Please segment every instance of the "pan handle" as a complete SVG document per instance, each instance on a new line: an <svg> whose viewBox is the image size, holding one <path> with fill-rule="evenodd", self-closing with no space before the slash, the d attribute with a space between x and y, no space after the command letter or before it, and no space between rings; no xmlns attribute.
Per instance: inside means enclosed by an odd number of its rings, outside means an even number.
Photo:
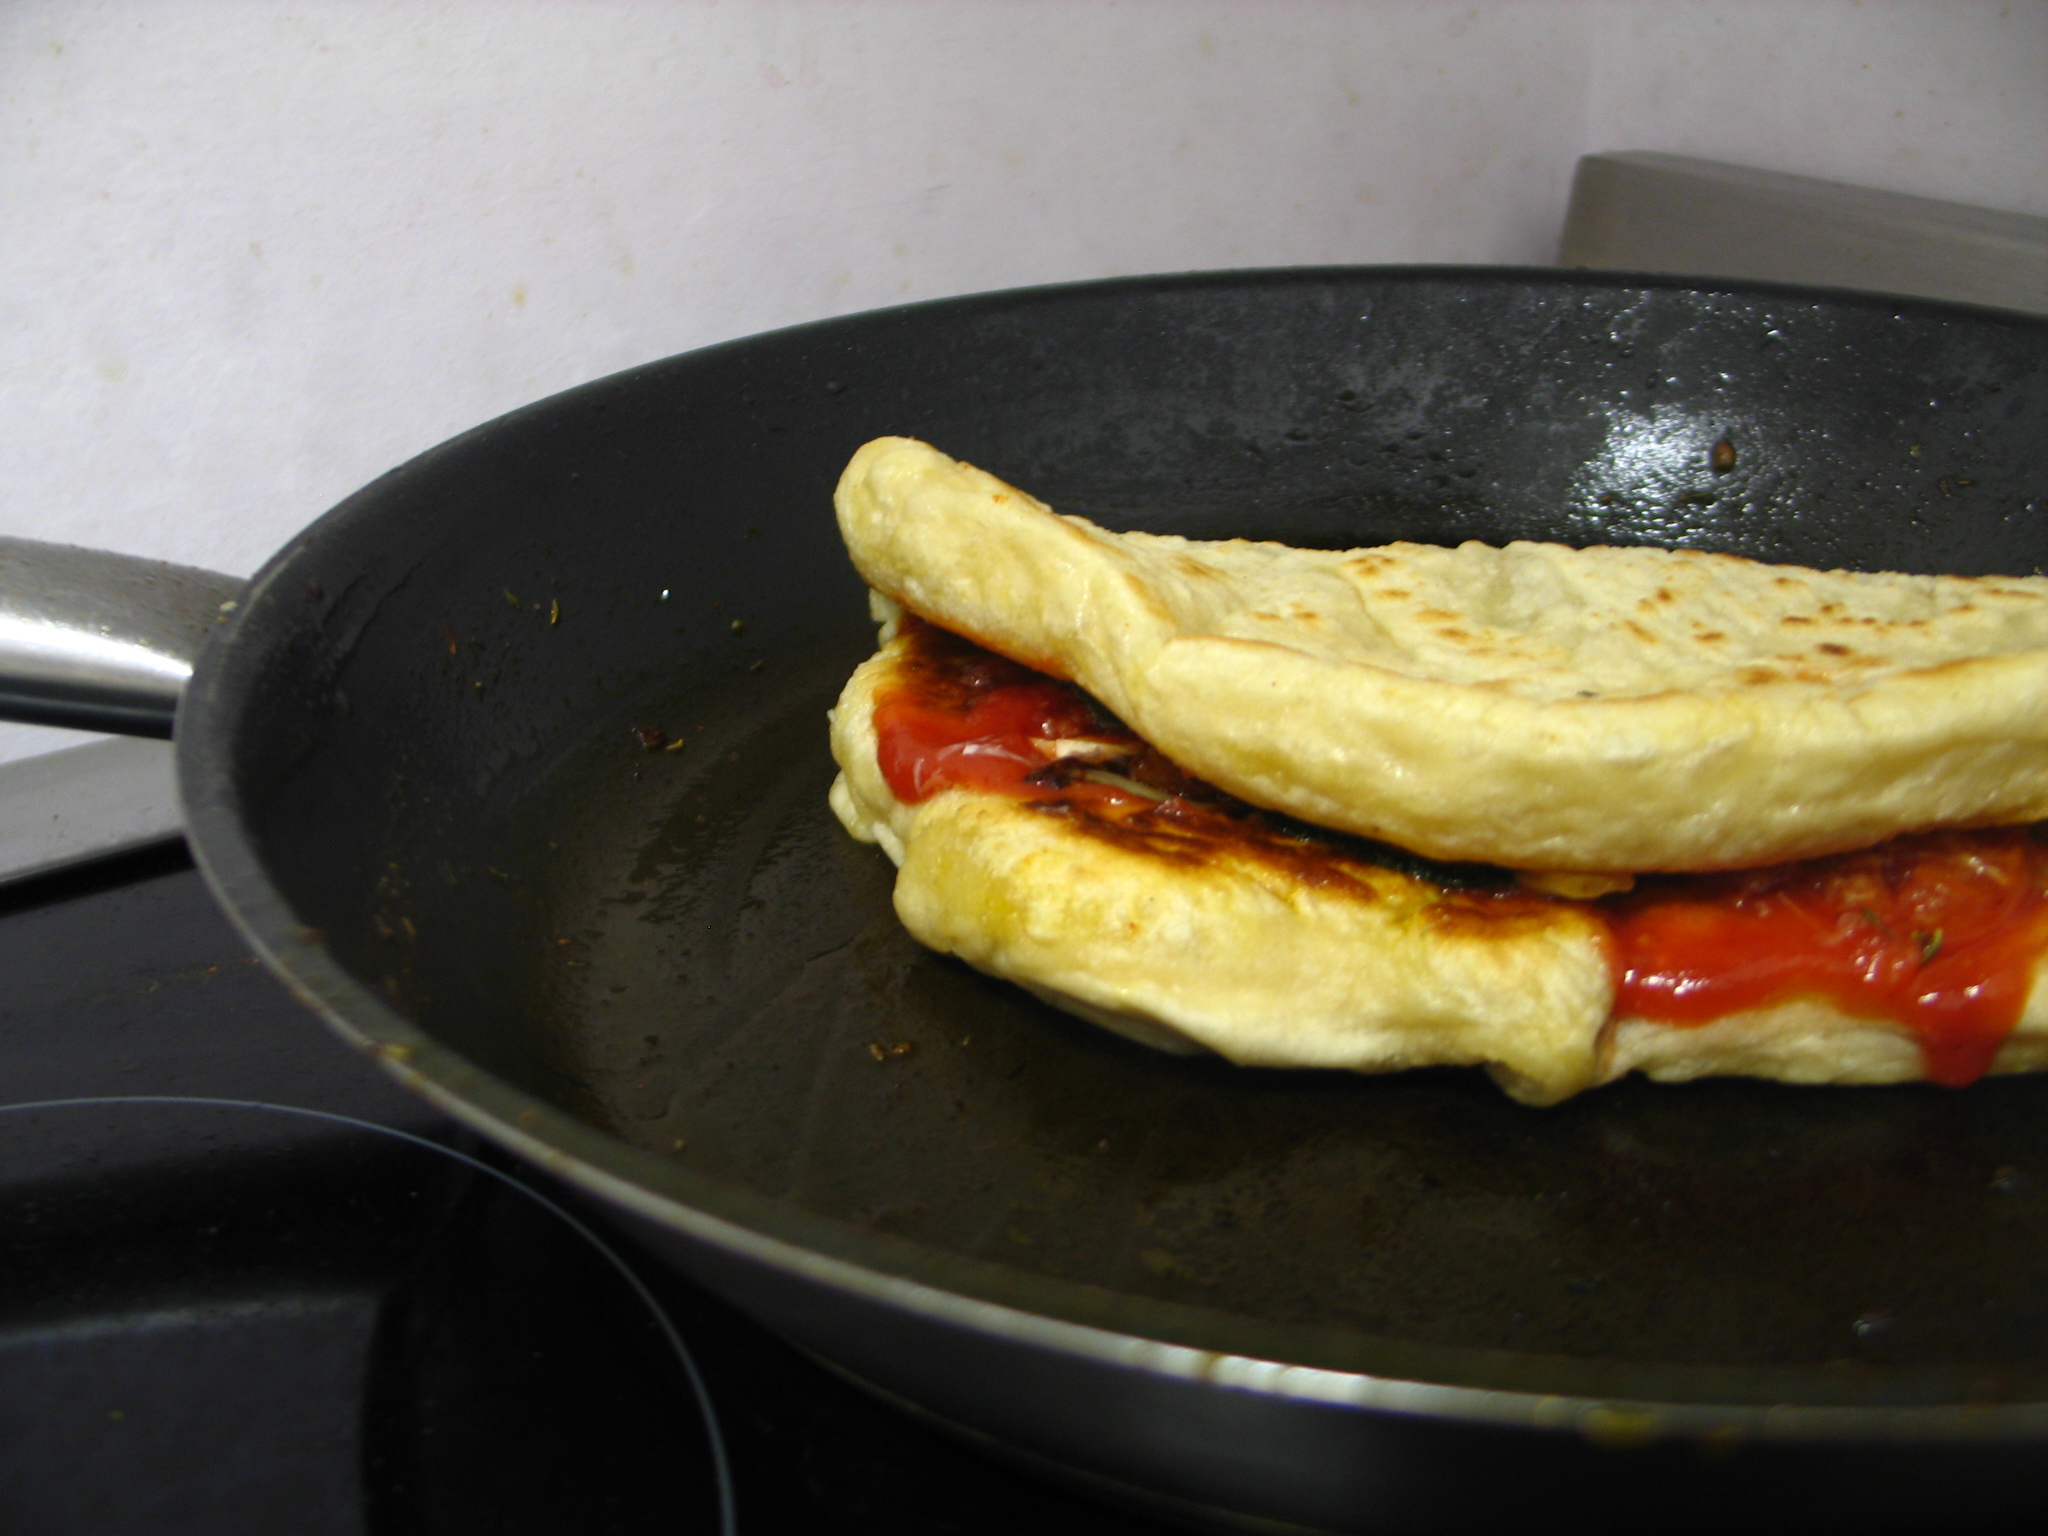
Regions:
<svg viewBox="0 0 2048 1536"><path fill-rule="evenodd" d="M0 719L164 738L170 737L178 701L206 635L232 606L246 584L226 575L148 559L37 541L0 537Z"/></svg>

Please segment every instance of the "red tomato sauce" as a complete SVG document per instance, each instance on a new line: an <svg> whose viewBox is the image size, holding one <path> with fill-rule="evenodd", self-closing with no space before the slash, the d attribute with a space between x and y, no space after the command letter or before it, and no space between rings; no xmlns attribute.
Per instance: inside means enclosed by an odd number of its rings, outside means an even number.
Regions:
<svg viewBox="0 0 2048 1536"><path fill-rule="evenodd" d="M1740 1011L1804 996L1828 999L1848 1015L1901 1022L1918 1034L1932 1080L1958 1086L1982 1077L2023 1010L2037 961L2048 944L2048 849L2026 827L1910 835L1866 851L1724 875L1657 877L1629 895L1603 902L1615 938L1616 1012L1676 1025L1701 1024Z"/></svg>
<svg viewBox="0 0 2048 1536"><path fill-rule="evenodd" d="M1617 1013L1683 1028L1802 996L1826 999L1851 1016L1895 1021L1916 1032L1932 1080L1957 1087L1982 1076L2022 1013L2038 958L2048 951L2048 847L2026 827L1909 835L1864 851L1734 873L1646 877L1635 891L1595 903L1611 930ZM1134 772L1221 809L1229 797L1180 775L1081 691L907 615L909 681L878 699L875 716L881 772L899 801L916 804L949 787L1110 807L1145 806L1151 798L1075 776L1076 763L1055 763L1035 742L1076 738L1125 745L1148 763Z"/></svg>
<svg viewBox="0 0 2048 1536"><path fill-rule="evenodd" d="M875 711L879 766L893 794L904 803L918 803L946 788L965 787L1024 798L1119 797L1113 787L1058 782L1066 776L1045 774L1054 761L1033 742L1080 739L1124 743L1135 753L1143 746L1128 729L1095 707L1081 691L907 615L902 623L914 641L905 664L910 682L879 697Z"/></svg>

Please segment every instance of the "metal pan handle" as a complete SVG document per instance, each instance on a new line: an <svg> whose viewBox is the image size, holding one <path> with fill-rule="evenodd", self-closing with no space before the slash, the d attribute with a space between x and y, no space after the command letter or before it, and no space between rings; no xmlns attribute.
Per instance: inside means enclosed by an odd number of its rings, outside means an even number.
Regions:
<svg viewBox="0 0 2048 1536"><path fill-rule="evenodd" d="M155 560L0 536L0 719L169 739L179 699L205 637L234 604L245 584L234 577Z"/></svg>

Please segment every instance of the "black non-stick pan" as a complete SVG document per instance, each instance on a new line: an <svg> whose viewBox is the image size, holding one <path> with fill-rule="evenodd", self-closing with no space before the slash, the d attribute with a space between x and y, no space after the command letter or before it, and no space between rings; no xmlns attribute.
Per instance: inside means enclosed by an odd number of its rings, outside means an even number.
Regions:
<svg viewBox="0 0 2048 1536"><path fill-rule="evenodd" d="M1353 1530L1566 1508L1581 1525L1658 1510L1661 1524L1757 1511L1818 1525L2039 1506L2038 1451L2048 1427L2048 1081L2002 1080L1963 1090L1616 1085L1547 1111L1516 1106L1475 1072L1367 1078L1167 1058L1092 1029L910 942L892 916L887 859L843 835L827 809L826 709L874 636L828 504L839 467L869 436L914 434L1108 526L1341 547L1396 539L1678 544L1827 567L2028 574L2048 562L2048 322L1882 297L1533 271L1363 269L1144 279L969 298L831 321L685 355L571 391L475 430L375 482L293 541L217 624L177 718L180 773L196 855L242 930L315 1008L455 1116L600 1198L670 1258L873 1388L1037 1463L1199 1514Z"/></svg>

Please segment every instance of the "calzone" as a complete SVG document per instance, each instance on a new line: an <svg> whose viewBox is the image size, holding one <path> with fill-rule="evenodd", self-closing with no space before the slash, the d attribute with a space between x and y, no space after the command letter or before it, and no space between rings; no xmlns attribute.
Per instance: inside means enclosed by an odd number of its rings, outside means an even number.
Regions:
<svg viewBox="0 0 2048 1536"><path fill-rule="evenodd" d="M1104 532L921 444L886 438L858 452L838 489L840 523L884 625L882 650L854 674L832 714L833 806L848 829L897 861L896 909L914 936L1081 1016L1163 1049L1213 1051L1242 1064L1380 1070L1482 1064L1518 1099L1546 1104L1635 1070L1666 1080L1732 1072L1798 1082L1954 1081L2048 1065L2048 848L2030 831L2048 793L2039 691L2048 684L2048 582L1825 573L1659 550L1399 546L1337 553Z"/></svg>

